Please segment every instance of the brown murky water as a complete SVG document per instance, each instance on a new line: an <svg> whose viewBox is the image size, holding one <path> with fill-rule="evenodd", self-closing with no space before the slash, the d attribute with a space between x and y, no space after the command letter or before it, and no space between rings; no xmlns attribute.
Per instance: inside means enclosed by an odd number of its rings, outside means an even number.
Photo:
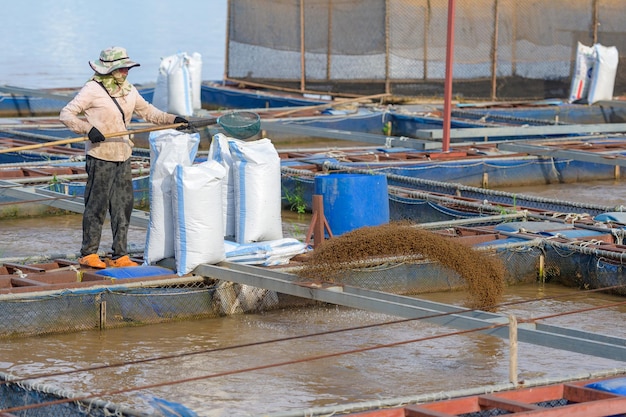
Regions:
<svg viewBox="0 0 626 417"><path fill-rule="evenodd" d="M565 184L552 184L544 186L532 186L505 188L500 190L522 194L526 194L561 200L582 202L616 207L622 205L626 206L626 183L624 178L620 180L613 180L586 182Z"/></svg>
<svg viewBox="0 0 626 417"><path fill-rule="evenodd" d="M408 396L508 382L508 343L504 340L479 334L459 335L429 340L433 335L452 334L454 330L416 321L369 329L241 348L44 379L47 383L89 393L125 389L204 376L202 380L107 397L113 401L144 408L153 396L183 403L203 416L241 416L269 414L281 411ZM327 306L148 326L3 341L0 345L0 370L20 375L77 369L100 364L120 363L186 352L202 351L393 320L393 317L340 307ZM624 363L520 343L519 380L563 377L623 367ZM538 301L506 309L522 319L575 310L616 301L611 297L595 295L583 297L565 288L547 285L530 285L507 290L506 301L567 294L572 294L560 301ZM613 308L606 311L588 312L546 321L554 324L624 337L626 331L620 324L626 312L624 308ZM417 343L311 361L297 362L325 354L342 352L409 339L426 339ZM461 293L429 294L430 299L447 303L460 303L463 297ZM295 363L259 370L255 368L288 361Z"/></svg>
<svg viewBox="0 0 626 417"><path fill-rule="evenodd" d="M57 216L24 218L0 218L0 259L10 258L23 259L31 256L54 257L66 257L75 258L80 250L82 235L82 214L69 214ZM307 231L311 216L306 214L299 215L293 212L286 211L282 213L283 223L283 229L285 236L292 236L304 241ZM129 248L133 252L142 253L145 245L146 235L146 228L131 226L129 230L128 239ZM99 250L103 252L111 251L112 239L109 220L104 223L102 238Z"/></svg>
<svg viewBox="0 0 626 417"><path fill-rule="evenodd" d="M76 391L90 393L126 389L205 376L196 381L111 396L106 399L140 409L148 409L152 396L186 404L201 416L254 416L316 407L418 395L508 382L508 341L476 333L432 339L435 335L452 334L454 330L418 321L273 343L261 343L265 341L395 320L390 316L334 306L315 307L146 326L0 341L0 371L23 375L78 369L100 364L114 364L181 353L233 348L170 359L48 378L42 381ZM0 220L0 251L2 257L57 253L76 253L80 242L80 215L44 219ZM498 312L522 318L534 318L623 301L620 297L575 291L558 285L536 284L505 288L502 303L525 300L529 302L501 308ZM519 355L519 380L565 377L624 367L625 363L521 343ZM621 324L626 316L626 307L620 306L551 318L545 323L626 338L626 328ZM517 190L526 193L603 204L621 204L625 201L623 188L609 182ZM409 339L425 339L416 343L310 361L306 359L325 354L343 352ZM459 292L434 293L422 297L449 304L463 305L466 295ZM292 215L285 223L305 235L308 220ZM143 248L145 230L132 228L129 241ZM102 249L109 249L110 237L105 233ZM294 362L281 366L267 365ZM539 300L557 295L562 297ZM249 347L234 347L252 343Z"/></svg>

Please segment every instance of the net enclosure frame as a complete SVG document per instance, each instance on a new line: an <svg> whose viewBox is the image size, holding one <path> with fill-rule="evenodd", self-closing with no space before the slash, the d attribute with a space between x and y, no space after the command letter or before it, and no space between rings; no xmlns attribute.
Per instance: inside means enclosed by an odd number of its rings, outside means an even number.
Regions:
<svg viewBox="0 0 626 417"><path fill-rule="evenodd" d="M241 83L295 91L351 96L382 93L400 96L443 96L446 66L446 40L448 0L228 0L225 79ZM617 0L455 0L453 78L454 97L480 99L533 99L568 97L576 60L577 42L590 46L597 43L607 46L616 46L621 56L626 50L626 23L622 18L626 4ZM626 93L626 67L618 66L613 95L618 96Z"/></svg>

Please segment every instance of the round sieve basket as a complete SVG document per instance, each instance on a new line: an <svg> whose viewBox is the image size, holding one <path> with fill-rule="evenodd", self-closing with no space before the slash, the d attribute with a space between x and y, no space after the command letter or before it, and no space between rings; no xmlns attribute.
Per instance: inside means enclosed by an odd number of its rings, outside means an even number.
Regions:
<svg viewBox="0 0 626 417"><path fill-rule="evenodd" d="M229 135L238 139L245 139L256 135L260 130L260 119L259 115L253 112L245 111L233 111L220 116L217 120L218 123Z"/></svg>

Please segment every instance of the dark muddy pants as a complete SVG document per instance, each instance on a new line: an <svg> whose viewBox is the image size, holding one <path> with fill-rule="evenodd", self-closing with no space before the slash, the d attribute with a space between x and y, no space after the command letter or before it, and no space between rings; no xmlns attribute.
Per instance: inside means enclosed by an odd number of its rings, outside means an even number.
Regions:
<svg viewBox="0 0 626 417"><path fill-rule="evenodd" d="M88 176L84 197L85 209L83 216L83 237L81 251L81 256L97 253L100 243L103 225L108 211L110 216L113 241L112 247L113 259L127 254L127 240L130 218L134 204L134 200L130 159L123 162L114 162L102 160L87 156L86 161L86 169Z"/></svg>

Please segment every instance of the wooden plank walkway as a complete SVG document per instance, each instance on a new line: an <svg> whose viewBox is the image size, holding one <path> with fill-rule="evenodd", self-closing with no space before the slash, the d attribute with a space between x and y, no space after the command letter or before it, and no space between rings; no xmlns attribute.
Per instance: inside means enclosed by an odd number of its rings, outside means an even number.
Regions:
<svg viewBox="0 0 626 417"><path fill-rule="evenodd" d="M409 405L404 407L385 409L349 414L352 417L451 417L462 415L470 415L474 417L501 415L544 417L602 417L620 415L626 412L626 397L608 392L584 387L589 381L560 384L465 397L416 405Z"/></svg>

